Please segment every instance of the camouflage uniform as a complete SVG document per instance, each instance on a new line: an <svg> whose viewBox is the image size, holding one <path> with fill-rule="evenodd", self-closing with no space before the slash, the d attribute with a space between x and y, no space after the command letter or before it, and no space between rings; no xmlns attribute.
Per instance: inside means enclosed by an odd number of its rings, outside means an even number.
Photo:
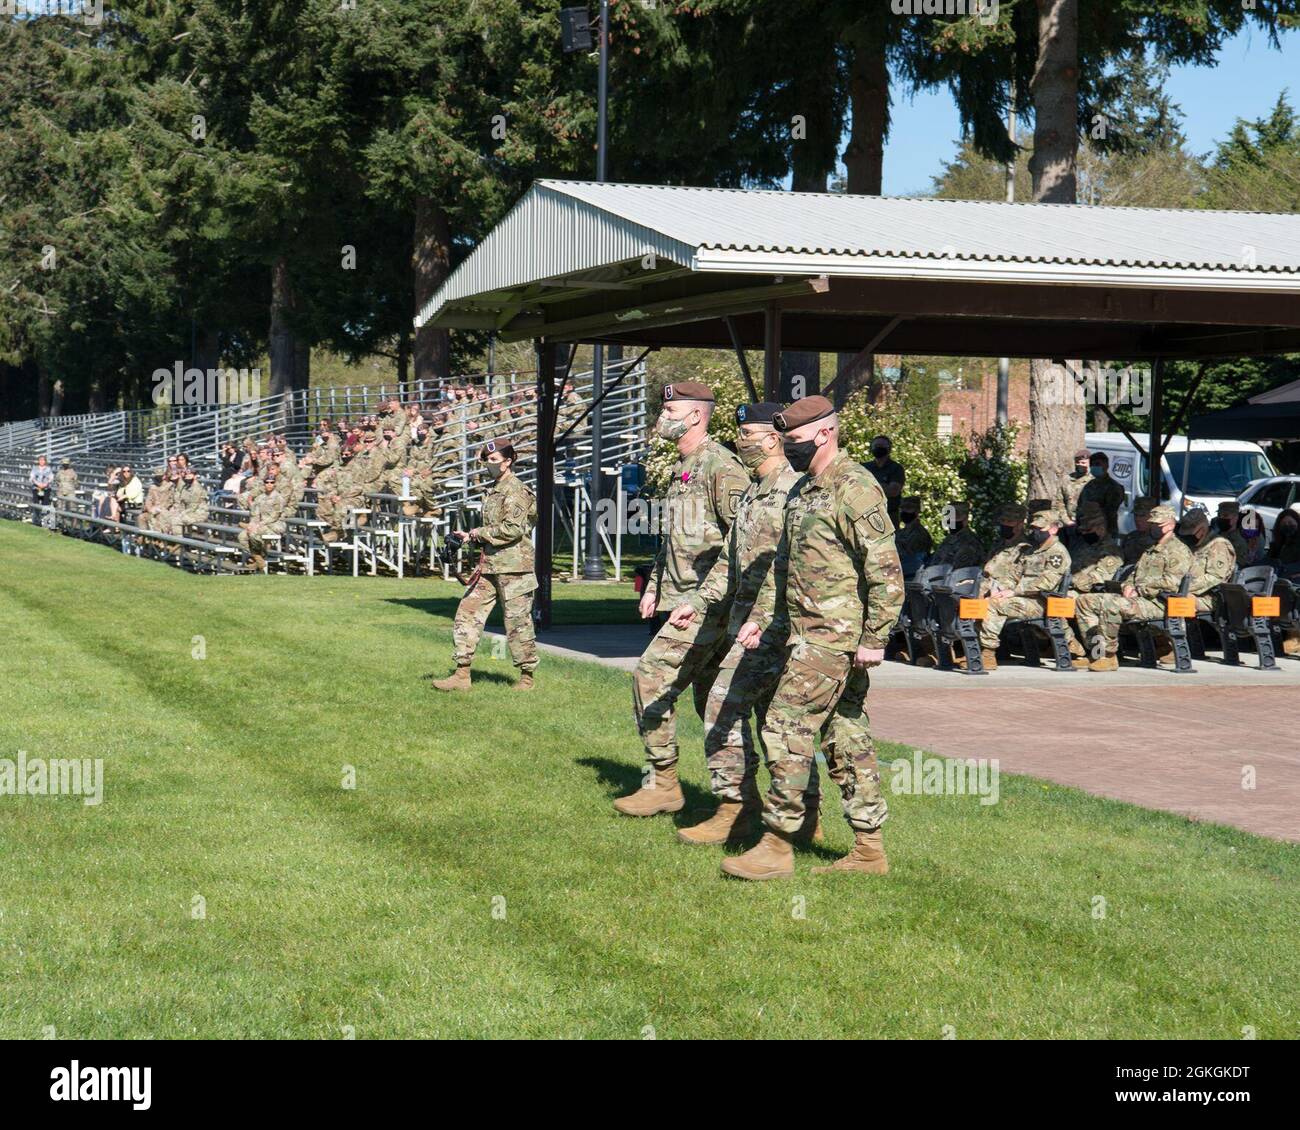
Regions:
<svg viewBox="0 0 1300 1130"><path fill-rule="evenodd" d="M1236 562L1239 567L1245 567L1251 564L1252 552L1250 543L1243 535L1238 527L1234 525L1232 529L1218 535L1229 542L1234 551Z"/></svg>
<svg viewBox="0 0 1300 1130"><path fill-rule="evenodd" d="M904 585L884 495L874 477L842 450L820 474L803 476L786 508L786 541L773 568L787 571L786 598L793 640L762 731L772 782L763 817L769 829L788 838L805 826L805 794L811 782L818 733L830 775L840 789L844 814L855 831L875 832L888 815L864 707L869 681L867 670L852 665L857 648L883 649L904 601Z"/></svg>
<svg viewBox="0 0 1300 1130"><path fill-rule="evenodd" d="M56 497L60 500L75 500L79 479L77 473L70 466L59 470L55 475Z"/></svg>
<svg viewBox="0 0 1300 1130"><path fill-rule="evenodd" d="M1058 495L1059 509L1069 522L1075 522L1077 515L1077 511L1081 493L1091 480L1090 474L1086 470L1082 473L1073 473L1062 482Z"/></svg>
<svg viewBox="0 0 1300 1130"><path fill-rule="evenodd" d="M707 435L696 449L675 464L664 508L663 538L649 584L659 610L667 612L689 598L701 586L718 559L750 477L736 456ZM707 713L707 698L727 646L726 605L720 605L695 618L684 630L665 622L641 657L633 676L633 705L637 725L649 762L658 770L676 766L678 758L674 706L681 693L692 686L696 711L703 719Z"/></svg>
<svg viewBox="0 0 1300 1130"><path fill-rule="evenodd" d="M1192 551L1193 561L1191 572L1192 578L1188 594L1195 597L1198 612L1210 612L1213 606L1212 592L1219 585L1232 579L1236 572L1238 564L1233 545L1228 536L1216 535L1211 532L1202 543Z"/></svg>
<svg viewBox="0 0 1300 1130"><path fill-rule="evenodd" d="M757 801L757 756L748 724L751 709L760 728L765 724L768 706L783 667L790 630L784 601L785 573L775 566L784 536L784 510L788 496L801 477L783 460L779 468L750 486L740 500L725 548L701 585L686 601L701 615L731 605L726 634L733 642L722 660L705 705L705 751L713 792L720 802ZM734 639L749 620L764 631L757 648L747 649ZM814 801L819 793L815 764L809 790Z"/></svg>
<svg viewBox="0 0 1300 1130"><path fill-rule="evenodd" d="M981 582L981 594L986 595L995 587L1006 589L1015 589L1021 576L1026 556L1026 548L1033 549L1032 544L1027 537L1022 534L1013 539L1010 543L1000 542L985 562Z"/></svg>
<svg viewBox="0 0 1300 1130"><path fill-rule="evenodd" d="M1099 506L1105 518L1108 532L1114 537L1118 532L1118 512L1125 499L1125 493L1123 487L1107 473L1096 477L1090 476L1090 480L1081 490L1076 507L1081 507L1089 503L1093 503Z"/></svg>
<svg viewBox="0 0 1300 1130"><path fill-rule="evenodd" d="M949 532L935 551L929 563L931 565L947 564L956 569L983 565L986 557L985 546L968 526Z"/></svg>
<svg viewBox="0 0 1300 1130"><path fill-rule="evenodd" d="M284 500L277 490L267 492L263 489L249 501L249 528L241 529L237 539L240 546L253 557L264 558L266 550L263 538L269 534L283 534L285 529Z"/></svg>
<svg viewBox="0 0 1300 1130"><path fill-rule="evenodd" d="M1071 595L1077 597L1112 579L1123 563L1122 549L1113 538L1107 536L1090 545L1081 539L1072 554L1072 570Z"/></svg>
<svg viewBox="0 0 1300 1130"><path fill-rule="evenodd" d="M173 496L173 507L165 516L165 521L161 521L158 528L167 533L175 535L182 535L184 526L207 521L209 514L206 490L196 478L192 484L188 484L183 480L178 484Z"/></svg>
<svg viewBox="0 0 1300 1130"><path fill-rule="evenodd" d="M1130 583L1137 593L1135 598L1113 593L1083 594L1076 601L1077 628L1086 639L1094 636L1102 641L1106 656L1114 656L1118 647L1118 633L1122 621L1132 619L1152 619L1165 616L1165 606L1159 598L1161 593L1175 593L1192 567L1192 554L1178 538L1171 535L1164 543L1152 546L1144 552L1138 562Z"/></svg>
<svg viewBox="0 0 1300 1130"><path fill-rule="evenodd" d="M1013 588L1013 595L990 598L987 614L980 627L980 644L983 649L997 650L1000 634L1007 620L1041 617L1045 609L1045 596L1056 589L1071 566L1070 553L1058 539L1053 537L1039 547L1027 540L1005 553L1016 553L1017 560L1008 570L1008 575L1015 574L1011 584L999 586Z"/></svg>
<svg viewBox="0 0 1300 1130"><path fill-rule="evenodd" d="M456 666L470 665L486 621L497 601L501 602L507 639L514 666L530 674L538 666L533 618L533 594L537 587L531 536L538 518L534 496L516 475L507 473L485 495L479 539L482 546L481 575L465 593L458 606L453 627Z"/></svg>

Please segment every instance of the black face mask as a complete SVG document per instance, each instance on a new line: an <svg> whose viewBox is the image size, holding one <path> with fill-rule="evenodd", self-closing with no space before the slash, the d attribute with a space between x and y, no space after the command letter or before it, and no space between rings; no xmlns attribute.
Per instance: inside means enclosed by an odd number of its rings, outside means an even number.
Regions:
<svg viewBox="0 0 1300 1130"><path fill-rule="evenodd" d="M890 453L890 448L883 446L877 446L872 449L872 453L875 458L880 459L887 458Z"/></svg>
<svg viewBox="0 0 1300 1130"><path fill-rule="evenodd" d="M1006 524L1000 524L998 528L1001 539L1005 541L1010 540L1014 533L1014 527Z"/></svg>
<svg viewBox="0 0 1300 1130"><path fill-rule="evenodd" d="M793 469L800 472L806 472L817 451L817 446L812 439L802 442L784 444L784 451L787 459Z"/></svg>
<svg viewBox="0 0 1300 1130"><path fill-rule="evenodd" d="M1033 528L1029 530L1027 535L1031 543L1037 546L1043 545L1051 536L1049 531L1044 529Z"/></svg>
<svg viewBox="0 0 1300 1130"><path fill-rule="evenodd" d="M1083 532L1082 537L1085 543L1090 545L1097 544L1100 540L1100 535L1093 531Z"/></svg>
<svg viewBox="0 0 1300 1130"><path fill-rule="evenodd" d="M901 512L900 515L901 521L906 524L915 520L918 515L914 512Z"/></svg>

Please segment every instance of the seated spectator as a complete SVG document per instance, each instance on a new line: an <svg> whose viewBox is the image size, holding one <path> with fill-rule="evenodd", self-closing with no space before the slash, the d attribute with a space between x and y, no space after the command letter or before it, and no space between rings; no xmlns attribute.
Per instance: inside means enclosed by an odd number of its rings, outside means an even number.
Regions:
<svg viewBox="0 0 1300 1130"><path fill-rule="evenodd" d="M933 549L932 538L920 520L921 499L917 496L911 496L900 499L900 525L894 537L904 576L912 576L922 567Z"/></svg>
<svg viewBox="0 0 1300 1130"><path fill-rule="evenodd" d="M1153 544L1153 539L1149 531L1148 518L1151 511L1157 503L1153 497L1139 497L1134 501L1133 512L1135 529L1124 535L1120 542L1124 565L1135 564L1145 550Z"/></svg>
<svg viewBox="0 0 1300 1130"><path fill-rule="evenodd" d="M1188 594L1196 598L1197 613L1206 613L1212 611L1212 592L1221 584L1232 579L1238 567L1235 546L1225 534L1212 532L1208 516L1204 510L1194 509L1184 514L1177 527L1178 536L1193 553L1192 579Z"/></svg>
<svg viewBox="0 0 1300 1130"><path fill-rule="evenodd" d="M1192 551L1174 535L1176 517L1171 507L1161 504L1151 510L1148 521L1152 544L1139 559L1131 579L1119 593L1084 594L1075 602L1078 625L1093 658L1087 666L1090 671L1105 672L1118 670L1118 640L1120 627L1125 621L1159 619L1166 615L1163 594L1176 593L1193 566Z"/></svg>
<svg viewBox="0 0 1300 1130"><path fill-rule="evenodd" d="M1266 556L1280 571L1300 563L1300 514L1293 508L1281 512L1276 520Z"/></svg>
<svg viewBox="0 0 1300 1130"><path fill-rule="evenodd" d="M233 444L227 442L222 444L220 451L220 479L223 483L238 472L242 459Z"/></svg>
<svg viewBox="0 0 1300 1130"><path fill-rule="evenodd" d="M1219 503L1216 518L1209 526L1213 531L1227 540L1232 545L1239 567L1250 564L1251 547L1239 529L1240 507L1236 501L1227 500Z"/></svg>
<svg viewBox="0 0 1300 1130"><path fill-rule="evenodd" d="M1090 503L1076 510L1076 548L1072 553L1072 575L1070 596L1076 600L1085 593L1103 592L1105 584L1110 581L1123 565L1122 551L1118 543L1110 536L1103 513L1099 506ZM1071 633L1067 641L1076 668L1087 667L1087 662L1077 620L1070 621Z"/></svg>
<svg viewBox="0 0 1300 1130"><path fill-rule="evenodd" d="M985 547L978 537L968 528L969 514L969 503L953 501L949 504L945 516L945 525L950 527L950 531L935 551L930 564L948 564L954 569L983 565L986 555Z"/></svg>
<svg viewBox="0 0 1300 1130"><path fill-rule="evenodd" d="M1025 539L1010 550L1018 559L1004 571L1006 580L1015 579L1010 583L995 580L989 593L988 611L980 629L980 642L984 666L989 672L997 669L996 654L1002 629L1008 619L1034 618L1044 616L1046 597L1056 590L1071 567L1071 555L1059 539L1061 520L1053 511L1040 511L1033 516ZM965 656L954 659L956 666L965 666Z"/></svg>
<svg viewBox="0 0 1300 1130"><path fill-rule="evenodd" d="M1019 579L1018 571L1022 560L1021 548L1030 540L1025 536L1025 526L1028 516L1025 506L1013 503L1002 506L997 514L999 539L985 563L981 585L981 595L988 595L995 587L1011 591Z"/></svg>

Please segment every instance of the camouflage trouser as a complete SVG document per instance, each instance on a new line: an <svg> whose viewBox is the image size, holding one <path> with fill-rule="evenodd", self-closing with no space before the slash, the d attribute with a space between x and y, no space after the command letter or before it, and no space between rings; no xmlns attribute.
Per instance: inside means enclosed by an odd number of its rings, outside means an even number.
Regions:
<svg viewBox="0 0 1300 1130"><path fill-rule="evenodd" d="M1086 645L1092 640L1094 654L1115 655L1118 649L1118 633L1123 620L1161 618L1166 610L1162 601L1139 597L1130 598L1113 592L1081 595L1076 602L1077 627Z"/></svg>
<svg viewBox="0 0 1300 1130"><path fill-rule="evenodd" d="M758 760L749 725L751 710L760 729L765 725L768 707L785 663L786 649L783 643L774 644L762 643L750 651L734 640L721 663L708 695L705 707L705 752L713 793L720 801L741 802L748 797L757 797L756 777ZM812 798L820 795L815 762L807 792Z"/></svg>
<svg viewBox="0 0 1300 1130"><path fill-rule="evenodd" d="M247 529L241 529L237 538L238 543L248 554L261 557L265 556L266 548L263 538L268 535L277 535L283 532L272 527L255 531L251 531Z"/></svg>
<svg viewBox="0 0 1300 1130"><path fill-rule="evenodd" d="M706 716L706 701L727 645L725 613L714 613L703 618L697 615L686 629L680 630L665 622L641 657L633 676L633 704L638 731L645 745L648 762L658 769L674 767L678 759L675 720L675 700L688 687L692 687L695 709L702 719Z"/></svg>
<svg viewBox="0 0 1300 1130"><path fill-rule="evenodd" d="M458 606L453 625L454 653L457 665L467 665L472 661L486 620L499 599L502 606L506 637L514 665L522 671L531 672L538 666L533 618L534 592L537 587L537 579L534 573L483 575L464 594Z"/></svg>
<svg viewBox="0 0 1300 1130"><path fill-rule="evenodd" d="M869 683L867 670L853 667L853 654L836 652L803 641L790 646L786 664L772 700L762 732L772 782L764 810L764 822L775 831L791 835L803 827L806 814L806 795L815 780L815 741L819 733L830 777L840 789L844 816L854 831L875 832L888 816L864 705Z"/></svg>
<svg viewBox="0 0 1300 1130"><path fill-rule="evenodd" d="M1042 597L1014 595L989 599L988 612L981 625L980 634L981 647L988 650L996 650L999 644L1000 634L1007 620L1012 619L1041 617L1046 606Z"/></svg>

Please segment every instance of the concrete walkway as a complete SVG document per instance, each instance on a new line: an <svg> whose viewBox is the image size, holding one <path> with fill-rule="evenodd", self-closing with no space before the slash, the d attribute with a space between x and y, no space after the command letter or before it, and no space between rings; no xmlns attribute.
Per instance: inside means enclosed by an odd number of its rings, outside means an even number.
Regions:
<svg viewBox="0 0 1300 1130"><path fill-rule="evenodd" d="M1013 662L982 678L888 663L874 673L868 703L874 735L886 740L907 744L948 757L997 757L1002 771L1032 775L1100 795L1300 843L1300 727L1295 714L1300 701L1300 661L1279 658L1279 672L1258 672L1250 654L1240 667L1224 667L1213 652L1188 675L1127 666L1112 674L1031 669ZM631 671L651 634L641 625L558 627L539 636L541 647L556 654Z"/></svg>

